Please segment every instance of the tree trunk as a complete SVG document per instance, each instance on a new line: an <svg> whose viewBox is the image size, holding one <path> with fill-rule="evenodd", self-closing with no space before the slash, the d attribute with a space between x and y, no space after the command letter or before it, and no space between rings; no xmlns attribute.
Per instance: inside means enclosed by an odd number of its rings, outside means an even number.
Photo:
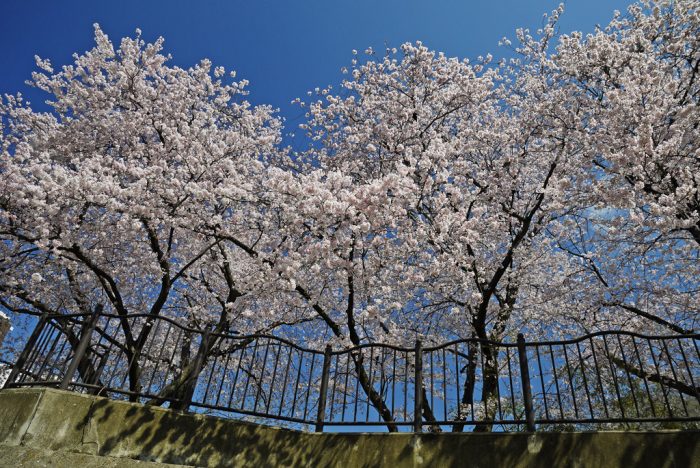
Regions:
<svg viewBox="0 0 700 468"><path fill-rule="evenodd" d="M473 398L475 383L477 363L477 358L476 354L478 351L477 343L470 341L468 345L467 370L464 385L464 389L462 397L459 404L465 407L473 405ZM464 423L457 423L453 425L452 432L464 432ZM466 420L466 415L461 414L455 419L462 421Z"/></svg>
<svg viewBox="0 0 700 468"><path fill-rule="evenodd" d="M498 374L497 349L490 344L481 343L481 346L483 367L482 371L483 379L482 392L481 399L484 412L483 417L484 421L492 421L495 417L496 408L493 409L493 414L490 414L490 410L489 405L493 406L494 398L498 398ZM474 432L491 432L493 424L486 423L475 425Z"/></svg>
<svg viewBox="0 0 700 468"><path fill-rule="evenodd" d="M370 385L370 381L364 368L363 363L364 359L360 352L356 353L350 353L357 373L359 382L370 401L385 422L388 422L387 427L390 432L398 432L398 429L396 425L390 423L394 422L393 416L380 394ZM360 396L357 394L356 398Z"/></svg>

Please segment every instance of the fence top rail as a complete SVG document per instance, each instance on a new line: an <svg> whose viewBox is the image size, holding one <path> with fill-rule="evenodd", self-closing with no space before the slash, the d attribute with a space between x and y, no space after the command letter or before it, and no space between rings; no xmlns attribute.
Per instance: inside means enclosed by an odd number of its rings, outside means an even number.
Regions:
<svg viewBox="0 0 700 468"><path fill-rule="evenodd" d="M618 335L630 336L635 338L655 340L682 339L700 339L700 334L653 335L647 335L629 331L621 330L605 330L586 334L579 337L560 340L526 341L524 346L548 346L573 344L582 342L599 336ZM423 347L423 352L431 352L450 347L458 344L467 343L477 343L489 345L497 347L512 348L517 347L517 343L509 342L501 342L489 339L470 338L458 339L436 345Z"/></svg>
<svg viewBox="0 0 700 468"><path fill-rule="evenodd" d="M254 334L244 335L212 332L183 325L173 318L165 316L140 313L124 315L105 313L98 313L100 317L121 320L133 318L141 318L165 321L182 330L203 335L209 332L209 336L243 341L261 339L273 340L284 344L303 352L320 355L325 354L323 350L309 348L299 345L288 339L273 335L265 334ZM549 346L575 344L601 336L619 335L648 340L660 340L691 339L700 340L700 333L667 335L649 335L623 330L605 330L586 334L579 337L560 340L526 341L524 346ZM421 351L426 352L434 352L460 344L469 343L475 343L507 348L516 348L518 343L510 342L501 342L489 339L471 338L462 338L431 346L425 346ZM369 348L381 348L393 350L400 352L415 352L415 346L407 347L385 343L378 343L365 343L355 346L339 350L332 350L330 355L342 355ZM44 316L48 319L70 319L80 317L84 318L92 316L92 313L52 314L27 313L27 315Z"/></svg>
<svg viewBox="0 0 700 468"><path fill-rule="evenodd" d="M561 340L530 341L526 341L526 346L538 346L559 345L574 344L600 336L618 335L628 336L636 338L652 340L692 339L700 340L700 333L686 334L662 335L649 335L623 330L605 330L586 334L579 337Z"/></svg>

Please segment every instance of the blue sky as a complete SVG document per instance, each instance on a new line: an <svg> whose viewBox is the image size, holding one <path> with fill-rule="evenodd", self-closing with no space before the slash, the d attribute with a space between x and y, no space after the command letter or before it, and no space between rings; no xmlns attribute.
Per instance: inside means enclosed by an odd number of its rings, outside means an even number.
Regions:
<svg viewBox="0 0 700 468"><path fill-rule="evenodd" d="M349 64L352 49L363 50L369 46L382 51L385 44L393 47L407 41L422 40L428 47L445 52L448 56L473 57L491 52L496 58L508 52L497 44L503 36L513 37L516 27L536 28L541 24L542 14L556 8L560 0L441 0L423 1L407 0L311 1L221 0L200 1L168 0L90 0L4 0L0 9L0 93L24 92L34 103L45 98L28 90L24 83L34 69L34 54L50 59L55 66L71 62L71 54L92 48L92 24L98 22L114 42L140 28L147 42L163 35L166 48L177 65L188 66L205 57L249 80L252 102L273 104L287 120L287 129L292 132L299 123L300 109L289 102L315 87L338 83L341 79L340 68ZM631 0L568 0L561 24L562 32L574 30L591 31L596 24L607 24L615 9L624 10Z"/></svg>

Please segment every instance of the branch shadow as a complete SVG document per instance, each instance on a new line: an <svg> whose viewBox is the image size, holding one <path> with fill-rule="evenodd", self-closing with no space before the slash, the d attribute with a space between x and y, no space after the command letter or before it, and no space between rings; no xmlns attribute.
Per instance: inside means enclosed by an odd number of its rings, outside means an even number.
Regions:
<svg viewBox="0 0 700 468"><path fill-rule="evenodd" d="M648 467L700 467L700 431L538 433L442 434L389 434L333 433L315 434L227 419L99 398L95 398L89 412L77 425L84 435L84 443L96 443L99 455L195 466L328 466L369 468L386 466L397 467L410 466L433 467L506 466L598 467L605 466Z"/></svg>

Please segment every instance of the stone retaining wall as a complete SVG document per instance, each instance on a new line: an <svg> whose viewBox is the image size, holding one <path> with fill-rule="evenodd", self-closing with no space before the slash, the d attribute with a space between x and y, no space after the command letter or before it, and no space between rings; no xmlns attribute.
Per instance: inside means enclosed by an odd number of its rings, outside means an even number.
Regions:
<svg viewBox="0 0 700 468"><path fill-rule="evenodd" d="M0 447L22 447L56 454L55 466L61 466L61 454L69 453L195 466L247 466L428 467L612 467L700 467L700 431L691 431L506 434L391 434L307 433L194 414L180 413L163 409L51 389L32 388L0 390Z"/></svg>

